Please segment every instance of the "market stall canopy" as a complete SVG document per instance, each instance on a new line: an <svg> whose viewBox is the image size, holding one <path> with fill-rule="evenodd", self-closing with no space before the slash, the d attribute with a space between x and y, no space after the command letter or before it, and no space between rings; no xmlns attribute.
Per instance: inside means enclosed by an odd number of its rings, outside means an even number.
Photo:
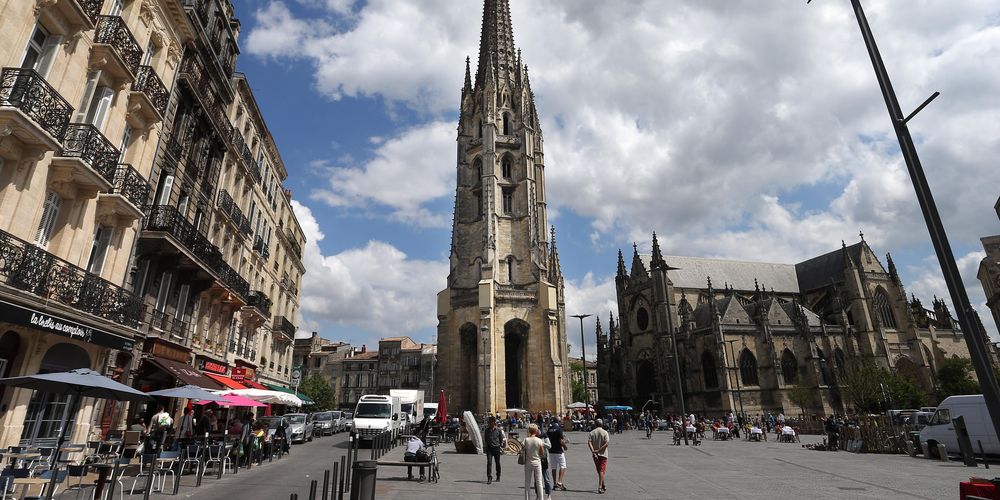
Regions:
<svg viewBox="0 0 1000 500"><path fill-rule="evenodd" d="M235 395L247 398L261 403L272 404L279 404L300 407L303 405L303 401L293 394L281 391L271 391L256 389L238 389L240 390L219 391L218 393L225 395Z"/></svg>
<svg viewBox="0 0 1000 500"><path fill-rule="evenodd" d="M568 409L578 409L593 408L593 406L582 402L576 402L569 404L565 407Z"/></svg>
<svg viewBox="0 0 1000 500"><path fill-rule="evenodd" d="M210 401L221 402L226 401L226 397L212 393L194 385L187 385L185 386L160 390L147 393L149 396L164 397L176 399L189 399L199 401L212 402Z"/></svg>
<svg viewBox="0 0 1000 500"><path fill-rule="evenodd" d="M606 406L605 405L604 410L609 411L632 411L633 407L632 406L624 405L614 405L612 406Z"/></svg>
<svg viewBox="0 0 1000 500"><path fill-rule="evenodd" d="M310 398L304 394L295 391L291 389L276 385L266 384L271 390L279 391L294 395L303 401L303 405L308 406L315 405L315 401Z"/></svg>

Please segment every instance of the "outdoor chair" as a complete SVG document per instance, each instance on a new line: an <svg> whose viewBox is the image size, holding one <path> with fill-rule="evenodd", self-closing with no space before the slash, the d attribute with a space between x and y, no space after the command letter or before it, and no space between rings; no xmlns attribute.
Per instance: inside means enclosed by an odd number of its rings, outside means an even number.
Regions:
<svg viewBox="0 0 1000 500"><path fill-rule="evenodd" d="M233 464L229 453L230 447L222 444L209 446L207 452L208 457L204 465L205 471L213 464L222 468L223 473L225 473L227 467L232 468Z"/></svg>
<svg viewBox="0 0 1000 500"><path fill-rule="evenodd" d="M14 491L13 483L14 478L26 478L30 476L30 469L26 468L11 468L9 467L4 469L0 474L0 487L2 487L2 495L0 495L0 500L6 500L8 495Z"/></svg>
<svg viewBox="0 0 1000 500"><path fill-rule="evenodd" d="M131 461L134 456L134 449L130 456L116 459L113 463L113 465L118 467L117 475L110 478L108 482L116 482L117 486L116 488L119 493L121 500L124 500L124 485L123 481L128 469L132 466Z"/></svg>
<svg viewBox="0 0 1000 500"><path fill-rule="evenodd" d="M171 487L173 487L174 483L177 479L173 469L180 459L180 451L165 451L160 454L159 459L153 472L154 478L158 476L160 481L159 487L158 491L164 491L165 481L166 475L169 474L171 478Z"/></svg>
<svg viewBox="0 0 1000 500"><path fill-rule="evenodd" d="M156 454L143 454L140 458L138 473L132 477L132 484L130 490L130 495L134 494L135 488L139 478L145 478L146 482L155 480L154 479L152 474L155 467Z"/></svg>
<svg viewBox="0 0 1000 500"><path fill-rule="evenodd" d="M39 478L44 479L52 479L53 474L55 474L55 482L47 482L40 487L39 494L35 496L27 495L21 496L22 500L39 500L45 496L46 487L54 486L53 495L58 493L60 484L65 483L69 471L65 470L52 471L54 470L46 470L39 475ZM30 485L27 489L30 491Z"/></svg>
<svg viewBox="0 0 1000 500"><path fill-rule="evenodd" d="M200 469L203 461L202 454L202 446L197 444L186 446L184 450L184 458L181 464L180 472L182 475L188 464L194 464L195 468L193 472L197 473Z"/></svg>
<svg viewBox="0 0 1000 500"><path fill-rule="evenodd" d="M31 475L34 476L44 470L48 469L54 449L52 448L40 448L38 451L40 456L27 462L27 466L31 471Z"/></svg>
<svg viewBox="0 0 1000 500"><path fill-rule="evenodd" d="M68 492L76 491L76 498L79 499L82 492L90 487L91 490L91 499L96 489L96 485L92 483L86 484L83 483L84 478L87 476L89 468L87 465L71 465L67 467L67 471L70 484L60 493L60 499ZM74 478L77 480L77 484L71 484Z"/></svg>

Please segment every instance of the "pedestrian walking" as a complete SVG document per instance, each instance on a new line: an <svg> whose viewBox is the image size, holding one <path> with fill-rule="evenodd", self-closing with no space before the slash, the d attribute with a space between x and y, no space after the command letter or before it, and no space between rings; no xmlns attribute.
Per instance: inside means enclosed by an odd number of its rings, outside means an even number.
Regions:
<svg viewBox="0 0 1000 500"><path fill-rule="evenodd" d="M553 489L553 479L550 473L550 467L548 458L551 448L551 442L547 434L546 428L543 425L539 430L538 436L543 442L544 453L541 458L541 467L543 479L544 493L545 500L551 500L551 493Z"/></svg>
<svg viewBox="0 0 1000 500"><path fill-rule="evenodd" d="M525 500L530 500L529 495L530 490L535 489L535 500L544 500L544 492L542 466L542 459L545 455L545 450L543 441L538 437L539 431L537 424L532 424L528 426L528 437L525 441L522 450L522 456L519 462L523 462L525 475L524 487L525 495Z"/></svg>
<svg viewBox="0 0 1000 500"><path fill-rule="evenodd" d="M493 480L492 470L494 461L496 465L496 481L499 482L501 475L501 465L500 458L502 451L506 446L506 436L503 431L497 425L497 418L491 417L488 421L488 426L484 438L484 449L487 460L487 484L491 484Z"/></svg>
<svg viewBox="0 0 1000 500"><path fill-rule="evenodd" d="M567 464L565 457L565 452L568 442L565 436L563 429L557 421L553 421L548 431L548 436L551 443L551 447L549 451L549 462L550 470L554 483L554 488L566 491L564 483Z"/></svg>
<svg viewBox="0 0 1000 500"><path fill-rule="evenodd" d="M602 419L597 419L595 423L595 428L589 434L588 442L599 478L599 486L598 493L606 493L605 476L608 458L608 449L610 437L607 431L603 429L603 423Z"/></svg>

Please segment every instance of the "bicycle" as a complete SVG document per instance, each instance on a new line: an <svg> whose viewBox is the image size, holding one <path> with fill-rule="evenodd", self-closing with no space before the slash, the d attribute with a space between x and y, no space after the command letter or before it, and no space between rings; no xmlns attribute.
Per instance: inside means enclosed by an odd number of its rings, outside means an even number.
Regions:
<svg viewBox="0 0 1000 500"><path fill-rule="evenodd" d="M428 447L430 450L430 463L428 477L428 483L438 483L440 479L439 465L440 463L436 451L436 443L431 443Z"/></svg>

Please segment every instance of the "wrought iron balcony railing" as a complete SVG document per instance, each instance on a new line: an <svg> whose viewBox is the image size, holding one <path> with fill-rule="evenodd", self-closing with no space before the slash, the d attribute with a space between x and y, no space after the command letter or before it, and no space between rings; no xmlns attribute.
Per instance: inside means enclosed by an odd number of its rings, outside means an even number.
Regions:
<svg viewBox="0 0 1000 500"><path fill-rule="evenodd" d="M243 278L225 262L220 250L179 213L175 207L167 205L158 205L152 207L145 222L145 231L162 231L170 234L199 260L204 268L208 271L216 274L220 281L242 297L247 297L249 293L249 283Z"/></svg>
<svg viewBox="0 0 1000 500"><path fill-rule="evenodd" d="M97 23L94 42L109 45L115 49L133 75L137 74L142 57L143 51L128 28L124 20L118 16L97 15Z"/></svg>
<svg viewBox="0 0 1000 500"><path fill-rule="evenodd" d="M142 321L145 308L140 298L121 287L53 255L8 233L0 231L0 275L3 283L46 300L56 300L73 308L130 328L138 328Z"/></svg>
<svg viewBox="0 0 1000 500"><path fill-rule="evenodd" d="M218 205L229 218L242 234L247 235L251 234L252 228L250 221L244 214L227 191L223 189L219 191L218 201Z"/></svg>
<svg viewBox="0 0 1000 500"><path fill-rule="evenodd" d="M67 126L63 144L58 156L79 158L87 164L102 177L110 183L114 183L120 153L104 135L93 125L87 124L74 123Z"/></svg>
<svg viewBox="0 0 1000 500"><path fill-rule="evenodd" d="M41 128L58 141L62 141L70 120L73 108L65 99L34 70L18 68L3 68L0 74L0 107L12 107L18 109L38 124Z"/></svg>
<svg viewBox="0 0 1000 500"><path fill-rule="evenodd" d="M149 325L151 330L159 330L173 337L170 340L181 343L188 346L191 340L188 335L189 327L189 323L177 319L173 314L163 311L152 310L149 316Z"/></svg>
<svg viewBox="0 0 1000 500"><path fill-rule="evenodd" d="M92 22L96 22L104 2L104 0L77 0L80 5Z"/></svg>
<svg viewBox="0 0 1000 500"><path fill-rule="evenodd" d="M160 116L164 116L169 102L169 93L162 81L155 72L152 67L143 65L139 67L135 82L132 85L132 89L137 92L141 92L145 94L153 104Z"/></svg>
<svg viewBox="0 0 1000 500"><path fill-rule="evenodd" d="M135 168L129 164L119 164L114 180L113 193L121 195L134 205L140 209L145 207L151 188L149 184Z"/></svg>
<svg viewBox="0 0 1000 500"><path fill-rule="evenodd" d="M282 316L275 316L273 324L273 329L287 334L289 338L294 338L297 327L289 321L286 317Z"/></svg>
<svg viewBox="0 0 1000 500"><path fill-rule="evenodd" d="M270 315L270 310L273 302L261 291L251 291L247 296L247 305L257 308L265 317Z"/></svg>
<svg viewBox="0 0 1000 500"><path fill-rule="evenodd" d="M291 229L285 228L285 238L293 254L300 260L302 259L302 250L301 246L295 238L295 236Z"/></svg>

